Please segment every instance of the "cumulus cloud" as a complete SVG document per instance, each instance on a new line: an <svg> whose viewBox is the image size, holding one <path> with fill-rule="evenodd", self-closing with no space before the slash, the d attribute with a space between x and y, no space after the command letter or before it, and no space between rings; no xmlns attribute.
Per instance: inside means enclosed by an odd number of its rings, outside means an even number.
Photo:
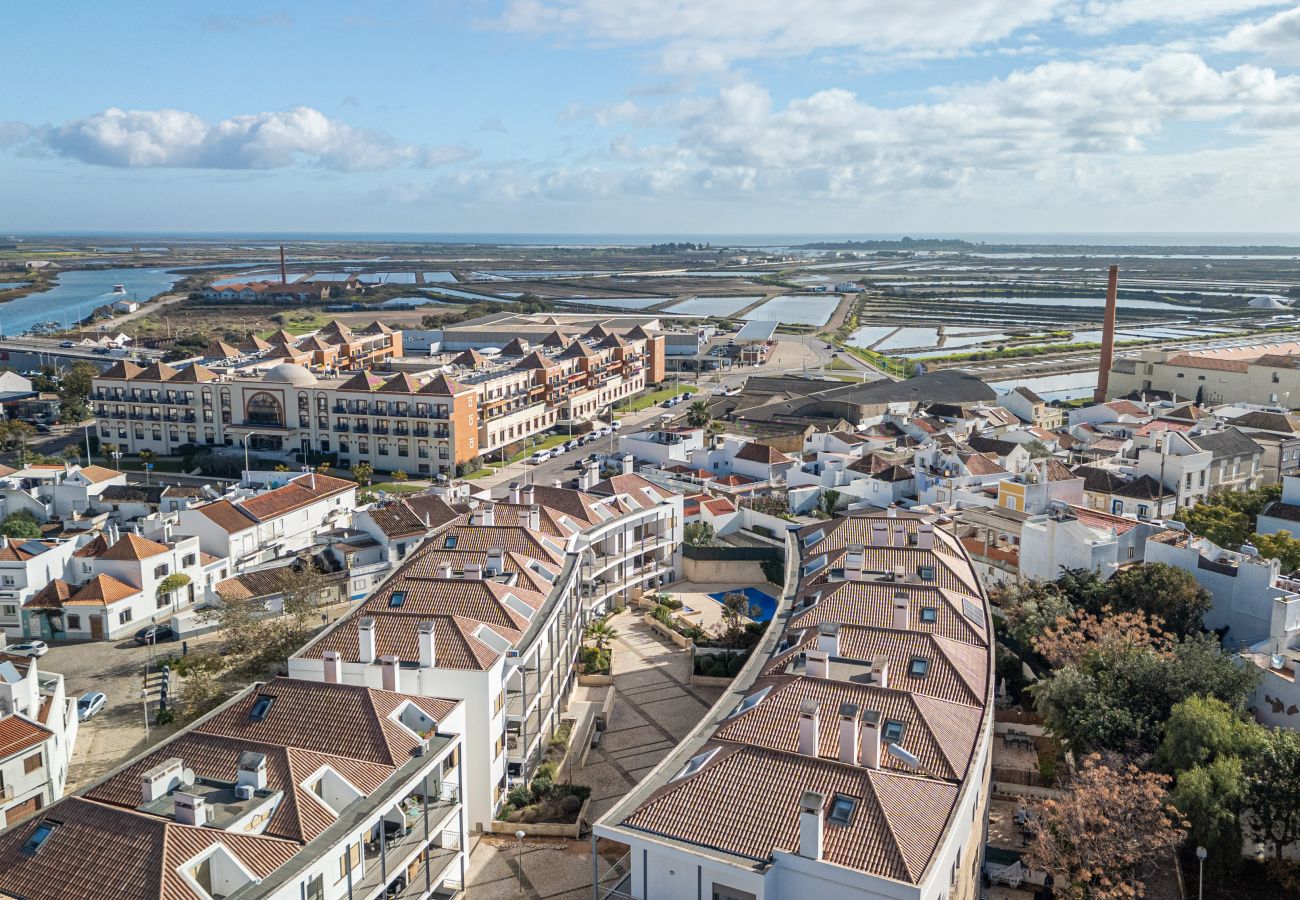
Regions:
<svg viewBox="0 0 1300 900"><path fill-rule="evenodd" d="M1217 47L1222 50L1256 52L1293 63L1300 54L1300 6L1276 14L1262 21L1243 23L1234 28L1217 43Z"/></svg>
<svg viewBox="0 0 1300 900"><path fill-rule="evenodd" d="M1279 0L1078 0L1065 9L1065 21L1085 31L1107 31L1143 23L1192 23L1212 20L1279 5Z"/></svg>
<svg viewBox="0 0 1300 900"><path fill-rule="evenodd" d="M339 171L379 170L403 166L432 167L473 158L475 151L455 145L431 146L401 143L382 131L355 128L309 107L297 107L284 111L235 116L213 123L182 110L126 110L111 108L82 119L41 130L39 142L55 154L95 165L131 168L274 169L303 164Z"/></svg>

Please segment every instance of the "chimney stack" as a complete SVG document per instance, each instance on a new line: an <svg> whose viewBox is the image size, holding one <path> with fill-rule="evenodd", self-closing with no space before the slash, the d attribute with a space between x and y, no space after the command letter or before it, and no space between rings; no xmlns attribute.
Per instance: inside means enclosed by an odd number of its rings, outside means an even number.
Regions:
<svg viewBox="0 0 1300 900"><path fill-rule="evenodd" d="M322 655L323 659L323 674L325 683L334 684L342 683L342 663L341 654L337 651L324 651Z"/></svg>
<svg viewBox="0 0 1300 900"><path fill-rule="evenodd" d="M535 489L533 485L529 484L522 490L522 505L531 506L535 504Z"/></svg>
<svg viewBox="0 0 1300 900"><path fill-rule="evenodd" d="M858 761L859 725L859 707L851 703L845 703L840 706L839 713L839 761L852 765L856 765Z"/></svg>
<svg viewBox="0 0 1300 900"><path fill-rule="evenodd" d="M889 684L888 673L889 675L889 659L885 656L880 656L870 662L871 674L874 684L882 688L887 688Z"/></svg>
<svg viewBox="0 0 1300 900"><path fill-rule="evenodd" d="M843 564L846 578L850 580L863 580L863 572L865 565L865 544L851 544L847 548Z"/></svg>
<svg viewBox="0 0 1300 900"><path fill-rule="evenodd" d="M521 502L520 499L521 490L519 482L512 482L509 487L509 495L511 503L517 505Z"/></svg>
<svg viewBox="0 0 1300 900"><path fill-rule="evenodd" d="M810 677L825 678L829 676L829 654L822 650L805 650L806 674Z"/></svg>
<svg viewBox="0 0 1300 900"><path fill-rule="evenodd" d="M237 766L237 786L248 786L256 790L264 790L267 786L267 761L264 754L248 751L240 753Z"/></svg>
<svg viewBox="0 0 1300 900"><path fill-rule="evenodd" d="M363 617L358 624L359 661L364 664L370 664L374 662L376 657L375 618L371 617Z"/></svg>
<svg viewBox="0 0 1300 900"><path fill-rule="evenodd" d="M208 809L204 798L193 794L177 791L173 796L175 819L179 824L202 827L208 824Z"/></svg>
<svg viewBox="0 0 1300 900"><path fill-rule="evenodd" d="M485 571L488 576L498 576L502 574L504 570L503 559L504 551L500 548L490 548L487 553Z"/></svg>
<svg viewBox="0 0 1300 900"><path fill-rule="evenodd" d="M896 630L907 630L909 626L909 598L905 592L897 591L893 593L892 616L891 627Z"/></svg>
<svg viewBox="0 0 1300 900"><path fill-rule="evenodd" d="M142 799L143 803L150 803L164 796L175 787L181 785L183 780L184 767L182 759L178 757L171 757L141 775L141 787Z"/></svg>
<svg viewBox="0 0 1300 900"><path fill-rule="evenodd" d="M1109 269L1108 280L1097 386L1094 395L1094 403L1104 403L1107 398L1109 372L1112 367L1116 321L1118 281L1118 265L1111 265Z"/></svg>
<svg viewBox="0 0 1300 900"><path fill-rule="evenodd" d="M833 622L821 622L818 627L818 644L817 649L832 657L839 657L839 642L840 624Z"/></svg>
<svg viewBox="0 0 1300 900"><path fill-rule="evenodd" d="M867 768L878 769L880 765L881 744L880 715L878 711L865 711L861 717L859 764Z"/></svg>
<svg viewBox="0 0 1300 900"><path fill-rule="evenodd" d="M419 664L421 668L433 668L436 664L435 629L435 621L429 620L420 623L418 637L419 645Z"/></svg>
<svg viewBox="0 0 1300 900"><path fill-rule="evenodd" d="M621 460L621 473L625 475L632 474L634 473L634 458L629 452L628 454L624 454Z"/></svg>
<svg viewBox="0 0 1300 900"><path fill-rule="evenodd" d="M437 573L439 578L446 579L451 579L453 576L453 570L452 565L448 562L443 562L438 565Z"/></svg>
<svg viewBox="0 0 1300 900"><path fill-rule="evenodd" d="M287 275L285 257L284 247L281 243L279 250L280 257L281 285L287 285Z"/></svg>
<svg viewBox="0 0 1300 900"><path fill-rule="evenodd" d="M529 520L528 527L534 531L540 531L540 506L536 504L532 504L529 508Z"/></svg>
<svg viewBox="0 0 1300 900"><path fill-rule="evenodd" d="M799 713L798 751L802 756L818 757L819 713L819 705L817 701L812 699L806 699L800 702Z"/></svg>
<svg viewBox="0 0 1300 900"><path fill-rule="evenodd" d="M382 670L382 683L384 691L396 692L399 690L398 685L398 677L399 657L392 655L387 655L381 658Z"/></svg>
<svg viewBox="0 0 1300 900"><path fill-rule="evenodd" d="M932 549L934 545L934 526L925 522L918 527L917 536L917 547L920 549Z"/></svg>
<svg viewBox="0 0 1300 900"><path fill-rule="evenodd" d="M823 855L823 817L824 795L813 791L806 791L800 801L799 855L812 860L821 860Z"/></svg>
<svg viewBox="0 0 1300 900"><path fill-rule="evenodd" d="M465 580L482 580L483 574L483 570L481 564L467 564L464 568L464 576Z"/></svg>

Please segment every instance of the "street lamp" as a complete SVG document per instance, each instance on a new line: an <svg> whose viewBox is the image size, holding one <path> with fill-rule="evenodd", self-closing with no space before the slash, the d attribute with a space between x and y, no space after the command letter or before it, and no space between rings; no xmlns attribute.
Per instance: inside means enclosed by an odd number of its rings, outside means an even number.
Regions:
<svg viewBox="0 0 1300 900"><path fill-rule="evenodd" d="M1203 876L1204 862L1208 855L1207 849L1201 845L1196 848L1196 853L1199 863L1198 892L1198 900L1203 900Z"/></svg>
<svg viewBox="0 0 1300 900"><path fill-rule="evenodd" d="M251 482L250 470L249 449L249 438L259 433L255 431L250 431L242 436L242 441L244 445L245 462L244 479Z"/></svg>
<svg viewBox="0 0 1300 900"><path fill-rule="evenodd" d="M514 833L517 839L517 863L518 885L518 891L522 894L523 888L522 853L523 839L526 833L522 830L518 830Z"/></svg>

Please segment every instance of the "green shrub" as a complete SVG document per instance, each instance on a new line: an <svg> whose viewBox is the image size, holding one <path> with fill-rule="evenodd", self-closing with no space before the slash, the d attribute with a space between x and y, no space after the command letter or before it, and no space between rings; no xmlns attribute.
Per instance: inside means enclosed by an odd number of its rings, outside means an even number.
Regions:
<svg viewBox="0 0 1300 900"><path fill-rule="evenodd" d="M662 606L670 610L678 610L682 609L684 605L681 600L670 595L662 595L658 602Z"/></svg>
<svg viewBox="0 0 1300 900"><path fill-rule="evenodd" d="M529 787L520 785L510 789L507 795L507 801L508 805L517 809L521 809L533 802L533 794Z"/></svg>
<svg viewBox="0 0 1300 900"><path fill-rule="evenodd" d="M535 778L544 778L554 782L556 771L556 764L553 762L545 762L538 766Z"/></svg>
<svg viewBox="0 0 1300 900"><path fill-rule="evenodd" d="M761 561L761 569L766 580L773 584L780 585L784 585L785 570L784 563L780 560L770 559Z"/></svg>
<svg viewBox="0 0 1300 900"><path fill-rule="evenodd" d="M538 775L533 779L531 787L533 801L537 802L549 796L554 788L554 783L552 778L546 776Z"/></svg>

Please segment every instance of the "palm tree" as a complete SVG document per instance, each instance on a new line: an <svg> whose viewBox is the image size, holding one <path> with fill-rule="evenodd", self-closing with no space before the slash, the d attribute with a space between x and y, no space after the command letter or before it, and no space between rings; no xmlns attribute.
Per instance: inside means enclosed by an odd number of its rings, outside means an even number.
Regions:
<svg viewBox="0 0 1300 900"><path fill-rule="evenodd" d="M618 634L617 630L602 619L598 619L587 625L584 634L587 639L591 640L598 649L603 651L607 649L609 644Z"/></svg>
<svg viewBox="0 0 1300 900"><path fill-rule="evenodd" d="M688 409L686 420L691 427L702 428L708 427L712 418L707 402L703 400L697 400L692 403Z"/></svg>

